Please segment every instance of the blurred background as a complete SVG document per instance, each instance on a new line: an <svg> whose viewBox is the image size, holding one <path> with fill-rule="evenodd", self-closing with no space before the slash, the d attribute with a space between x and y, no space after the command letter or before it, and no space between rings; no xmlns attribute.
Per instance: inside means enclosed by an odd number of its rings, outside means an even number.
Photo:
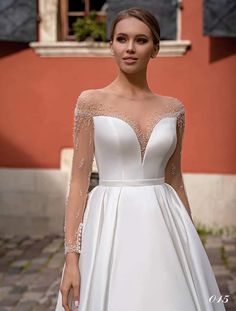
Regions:
<svg viewBox="0 0 236 311"><path fill-rule="evenodd" d="M205 247L217 278L222 294L230 296L226 306L227 310L236 310L236 108L235 102L236 74L236 0L208 0L200 1L182 0L125 0L96 1L86 0L1 0L0 5L0 137L1 141L0 164L0 311L10 310L25 311L54 310L64 257L63 250L63 232L64 210L72 157L72 138L74 105L81 91L94 88L101 88L108 84L116 77L117 67L110 53L108 44L112 19L119 11L134 6L139 6L149 10L158 18L161 30L160 50L157 58L150 61L148 72L148 82L153 92L178 98L186 107L186 125L183 145L182 160L183 175L195 225ZM96 186L99 177L94 160L90 189Z"/></svg>

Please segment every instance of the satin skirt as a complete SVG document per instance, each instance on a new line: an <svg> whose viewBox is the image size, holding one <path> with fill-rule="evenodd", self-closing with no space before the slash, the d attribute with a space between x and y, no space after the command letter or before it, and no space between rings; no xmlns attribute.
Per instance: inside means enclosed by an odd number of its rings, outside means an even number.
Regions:
<svg viewBox="0 0 236 311"><path fill-rule="evenodd" d="M225 311L224 303L209 302L210 297L214 295L217 299L221 295L208 257L194 225L176 191L168 184L161 180L156 182L146 181L144 185L139 181L134 184L128 181L126 183L101 181L89 194L83 222L82 242L79 266L81 277L79 311L221 311ZM55 311L63 311L61 293L59 292ZM68 299L72 301L72 293Z"/></svg>

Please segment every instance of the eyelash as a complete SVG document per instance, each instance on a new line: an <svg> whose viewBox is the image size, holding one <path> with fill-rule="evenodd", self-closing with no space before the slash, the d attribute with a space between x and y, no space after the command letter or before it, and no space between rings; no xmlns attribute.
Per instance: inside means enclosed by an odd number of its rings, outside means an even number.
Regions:
<svg viewBox="0 0 236 311"><path fill-rule="evenodd" d="M148 40L144 38L138 38L137 40L139 43L140 41L142 45L143 44L147 42ZM118 37L117 36L117 41L120 42L122 42L123 38L125 41L125 37L120 37L122 36Z"/></svg>

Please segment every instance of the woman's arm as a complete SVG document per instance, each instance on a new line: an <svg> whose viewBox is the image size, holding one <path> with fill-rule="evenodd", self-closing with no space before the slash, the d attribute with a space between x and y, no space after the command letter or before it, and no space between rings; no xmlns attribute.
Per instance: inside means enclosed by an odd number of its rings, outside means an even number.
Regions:
<svg viewBox="0 0 236 311"><path fill-rule="evenodd" d="M79 238L79 233L80 225L82 222L87 199L89 185L94 153L93 132L93 119L86 108L86 100L85 91L80 94L77 100L74 112L73 142L73 155L71 173L67 194L66 202L64 231L65 233L65 254L72 253L79 255L80 251Z"/></svg>
<svg viewBox="0 0 236 311"><path fill-rule="evenodd" d="M80 244L82 236L82 230L80 233L80 225L82 224L84 212L86 205L87 199L93 160L94 151L93 134L93 119L87 105L86 96L86 90L80 94L77 100L74 112L73 143L73 154L72 165L66 200L64 230L65 238L64 243L65 247L66 261L64 273L60 288L62 296L62 305L66 311L70 311L69 301L68 301L70 289L73 289L73 303L76 308L78 307L80 295L80 273L78 265L78 261L81 248Z"/></svg>
<svg viewBox="0 0 236 311"><path fill-rule="evenodd" d="M176 129L177 137L177 142L175 150L168 162L165 171L165 182L169 184L174 188L186 209L193 223L192 215L191 217L191 211L183 180L182 172L181 167L181 156L183 139L185 126L185 110L183 104L181 104L180 112L179 113L177 117Z"/></svg>

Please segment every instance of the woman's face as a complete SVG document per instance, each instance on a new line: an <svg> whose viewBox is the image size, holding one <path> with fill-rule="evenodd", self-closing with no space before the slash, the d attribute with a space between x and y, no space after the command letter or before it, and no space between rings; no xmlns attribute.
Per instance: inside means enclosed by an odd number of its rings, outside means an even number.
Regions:
<svg viewBox="0 0 236 311"><path fill-rule="evenodd" d="M155 56L158 52L158 47L154 45L151 32L148 26L143 22L133 17L127 17L127 18L120 20L116 25L114 33L114 37L113 41L110 41L110 46L112 54L113 54L118 65L121 70L128 73L133 73L138 72L144 70L147 66L151 56Z"/></svg>

